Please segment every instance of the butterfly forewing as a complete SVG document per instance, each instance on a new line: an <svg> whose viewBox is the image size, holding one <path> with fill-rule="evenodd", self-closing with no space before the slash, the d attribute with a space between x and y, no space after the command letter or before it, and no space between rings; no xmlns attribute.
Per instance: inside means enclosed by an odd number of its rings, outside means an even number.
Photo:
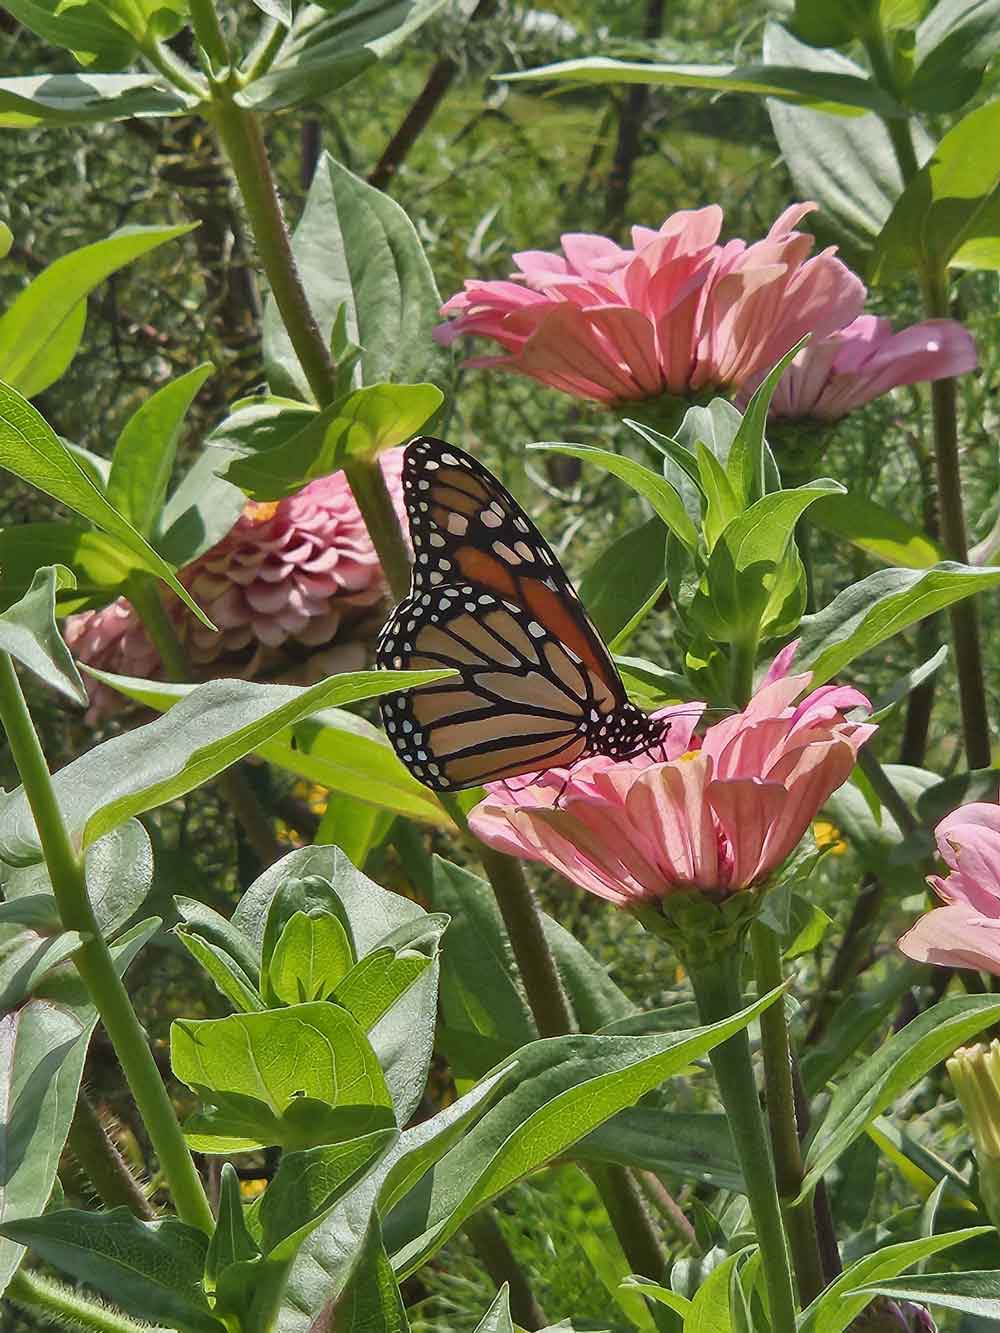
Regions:
<svg viewBox="0 0 1000 1333"><path fill-rule="evenodd" d="M587 752L619 753L654 738L654 725L629 703L615 665L550 547L511 495L487 470L452 444L422 436L407 447L403 470L403 487L415 559L410 596L398 606L379 637L378 665L394 669L451 667L460 672L460 679L387 697L381 705L387 733L402 760L426 785L445 791L571 763Z"/></svg>

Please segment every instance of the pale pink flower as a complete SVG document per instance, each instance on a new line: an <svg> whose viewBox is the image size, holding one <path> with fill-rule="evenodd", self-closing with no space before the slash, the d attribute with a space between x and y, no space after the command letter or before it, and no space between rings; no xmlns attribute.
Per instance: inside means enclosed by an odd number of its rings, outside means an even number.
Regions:
<svg viewBox="0 0 1000 1333"><path fill-rule="evenodd" d="M929 911L899 940L899 947L906 955L918 961L953 967L980 969L1000 976L1000 804L977 802L960 807L937 824L935 835L939 853L949 872L944 876L929 876L929 882L946 905Z"/></svg>
<svg viewBox="0 0 1000 1333"><path fill-rule="evenodd" d="M164 601L194 670L202 678L218 673L224 660L227 674L255 676L277 659L278 651L291 642L315 651L336 641L385 595L385 584L378 558L342 470L313 481L293 495L276 502L248 502L236 524L222 540L179 573L179 577L218 628L217 633L206 628L169 592ZM148 678L162 677L162 663L133 607L124 597L106 607L69 616L64 627L65 638L80 661L117 673ZM403 448L388 451L379 458L395 507L406 531L401 479ZM97 714L112 710L116 696L96 686L91 695Z"/></svg>
<svg viewBox="0 0 1000 1333"><path fill-rule="evenodd" d="M476 357L464 364L474 367L498 367L525 374L574 396L612 405L664 395L734 391L766 371L807 332L823 337L853 320L861 312L866 288L829 249L809 258L814 238L793 229L817 205L805 202L786 209L762 241L717 244L724 213L716 206L670 215L658 230L634 226L631 249L594 234L563 234L561 252L529 251L513 256L518 270L509 281L471 280L441 308L443 314L456 317L435 330L437 339L446 344L467 333L499 341L507 355Z"/></svg>
<svg viewBox="0 0 1000 1333"><path fill-rule="evenodd" d="M863 315L845 327L824 338L814 338L798 354L779 380L770 408L771 419L834 421L895 387L965 374L978 366L976 348L971 334L958 322L946 319L926 321L894 333L890 320ZM741 409L763 377L763 373L750 382L736 400Z"/></svg>
<svg viewBox="0 0 1000 1333"><path fill-rule="evenodd" d="M622 761L594 757L564 769L487 786L488 795L470 815L470 827L484 841L501 851L549 865L583 888L622 907L657 900L677 890L735 891L765 881L794 851L822 804L849 776L858 750L876 728L847 721L844 710L869 704L853 687L824 686L794 704L809 684L810 674L787 675L788 655L783 653L744 711L709 727L700 741L693 734L703 705L680 705L661 714L672 719L663 748Z"/></svg>

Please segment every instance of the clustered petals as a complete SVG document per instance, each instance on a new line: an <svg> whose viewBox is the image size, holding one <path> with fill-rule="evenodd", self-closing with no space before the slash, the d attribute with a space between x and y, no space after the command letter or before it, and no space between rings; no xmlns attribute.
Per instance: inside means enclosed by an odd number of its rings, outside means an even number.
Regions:
<svg viewBox="0 0 1000 1333"><path fill-rule="evenodd" d="M930 320L895 333L888 319L864 315L826 338L814 338L796 356L779 381L770 405L771 418L833 422L895 387L965 374L975 369L978 362L974 339L961 323L946 319ZM736 402L742 408L757 384L752 380Z"/></svg>
<svg viewBox="0 0 1000 1333"><path fill-rule="evenodd" d="M768 369L808 331L825 336L859 315L866 288L829 249L811 257L812 238L794 227L816 205L805 203L787 208L762 241L718 243L724 215L717 205L670 215L658 230L634 226L631 249L596 235L572 234L561 236L561 252L529 251L513 256L517 271L509 281L472 280L443 306L442 314L456 317L438 328L435 335L446 344L465 333L486 336L500 343L508 355L473 358L466 365L512 369L570 394L610 405L666 394L678 395L712 389L735 390Z"/></svg>
<svg viewBox="0 0 1000 1333"><path fill-rule="evenodd" d="M291 641L315 650L335 642L384 596L385 584L378 558L343 471L314 480L293 495L276 502L250 502L226 537L180 572L180 579L218 628L218 633L207 629L170 593L166 606L195 671L211 676L214 663L248 676L258 675L277 650ZM162 676L161 660L131 604L123 597L106 607L68 617L65 638L79 660L115 673L150 678ZM380 461L393 502L405 530L401 477L403 448L383 453ZM113 692L97 685L92 690L93 715L111 711L119 700Z"/></svg>
<svg viewBox="0 0 1000 1333"><path fill-rule="evenodd" d="M929 882L945 905L926 913L899 941L900 950L917 961L953 967L980 969L1000 976L1000 803L975 802L961 807L938 823L935 832L937 849L949 873L930 877Z"/></svg>
<svg viewBox="0 0 1000 1333"><path fill-rule="evenodd" d="M600 757L508 783L489 783L487 798L470 814L470 827L487 843L504 852L548 864L581 887L622 907L654 901L674 892L696 889L729 893L761 883L792 854L822 803L849 777L858 750L876 728L846 720L845 710L869 706L866 698L851 687L826 686L801 697L811 681L808 674L788 675L786 652L744 710L708 728L700 740L693 733L704 706L683 704L658 714L668 724L662 748L621 761Z"/></svg>

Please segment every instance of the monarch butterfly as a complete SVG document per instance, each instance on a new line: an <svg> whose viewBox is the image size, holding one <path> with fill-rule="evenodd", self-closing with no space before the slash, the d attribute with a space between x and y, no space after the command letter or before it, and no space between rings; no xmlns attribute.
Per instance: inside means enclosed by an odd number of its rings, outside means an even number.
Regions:
<svg viewBox="0 0 1000 1333"><path fill-rule="evenodd" d="M656 746L665 732L665 723L651 718L631 703L609 652L550 546L504 486L477 460L445 441L426 436L414 439L405 450L402 479L414 555L411 591L382 629L377 648L377 665L393 669L456 668L461 678L384 696L381 707L385 730L400 759L417 778L433 790L451 791L569 764L590 754L622 759Z"/></svg>

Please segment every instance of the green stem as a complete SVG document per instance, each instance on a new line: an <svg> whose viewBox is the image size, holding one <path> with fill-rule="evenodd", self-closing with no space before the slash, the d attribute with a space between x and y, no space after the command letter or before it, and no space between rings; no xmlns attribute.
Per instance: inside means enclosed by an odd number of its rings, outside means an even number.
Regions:
<svg viewBox="0 0 1000 1333"><path fill-rule="evenodd" d="M142 1029L96 919L88 896L82 857L75 851L61 813L47 765L10 657L0 653L0 715L37 829L64 929L79 931L86 939L75 955L75 964L98 1011L126 1077L182 1220L209 1233L214 1229L214 1219L200 1179Z"/></svg>
<svg viewBox="0 0 1000 1333"><path fill-rule="evenodd" d="M862 747L858 753L858 763L880 801L889 811L904 836L909 836L919 831L922 826L868 745Z"/></svg>
<svg viewBox="0 0 1000 1333"><path fill-rule="evenodd" d="M150 65L158 71L168 83L185 93L201 100L208 96L208 87L196 71L162 42L154 41L143 47L143 55Z"/></svg>
<svg viewBox="0 0 1000 1333"><path fill-rule="evenodd" d="M230 88L218 85L213 88L212 115L235 177L255 237L258 253L283 323L315 399L321 407L329 405L336 396L335 368L330 350L310 306L295 261L272 171L257 116L233 103ZM402 600L409 588L408 557L402 533L375 460L357 461L345 469L351 488L395 597Z"/></svg>
<svg viewBox="0 0 1000 1333"><path fill-rule="evenodd" d="M189 9L193 31L198 42L208 58L213 70L218 71L225 69L230 64L230 54L227 41L213 0L189 0Z"/></svg>
<svg viewBox="0 0 1000 1333"><path fill-rule="evenodd" d="M744 708L753 694L753 685L758 643L757 636L753 635L733 642L731 646L730 664L732 701L738 709Z"/></svg>
<svg viewBox="0 0 1000 1333"><path fill-rule="evenodd" d="M964 745L969 768L989 767L991 763L990 733L978 613L974 599L968 598L954 604L949 610L955 654ZM950 558L966 564L968 559L967 535L962 494L958 433L957 384L953 378L935 380L930 386L941 536ZM947 267L925 251L921 252L920 275L925 311L933 319L950 317ZM919 167L910 124L905 119L884 119L905 186L916 176ZM876 83L895 95L896 89L884 33L877 23L865 44Z"/></svg>
<svg viewBox="0 0 1000 1333"><path fill-rule="evenodd" d="M26 1311L48 1317L50 1322L103 1333L160 1333L147 1325L138 1323L110 1308L82 1296L73 1289L22 1268L12 1278L4 1293L7 1300Z"/></svg>
<svg viewBox="0 0 1000 1333"><path fill-rule="evenodd" d="M268 71L279 53L288 35L288 28L274 20L268 20L261 32L260 38L251 51L242 69L243 82L247 84L260 77Z"/></svg>
<svg viewBox="0 0 1000 1333"><path fill-rule="evenodd" d="M759 1018L765 1079L766 1101L777 1188L796 1277L801 1304L807 1305L825 1288L825 1281L812 1198L796 1204L804 1176L802 1152L795 1110L790 1044L784 998L780 996ZM774 931L758 920L750 929L758 993L762 995L780 987L783 981L780 941Z"/></svg>
<svg viewBox="0 0 1000 1333"><path fill-rule="evenodd" d="M146 1196L139 1181L134 1176L104 1126L96 1108L82 1088L78 1095L76 1107L67 1142L69 1149L107 1207L124 1206L142 1220L153 1220L155 1211Z"/></svg>
<svg viewBox="0 0 1000 1333"><path fill-rule="evenodd" d="M732 1134L759 1243L769 1301L771 1326L777 1333L795 1329L795 1297L770 1148L756 1088L747 1033L744 1029L711 1051L711 1061ZM740 977L742 949L736 947L705 956L686 950L683 961L689 973L702 1022L709 1025L731 1016L742 1007Z"/></svg>

